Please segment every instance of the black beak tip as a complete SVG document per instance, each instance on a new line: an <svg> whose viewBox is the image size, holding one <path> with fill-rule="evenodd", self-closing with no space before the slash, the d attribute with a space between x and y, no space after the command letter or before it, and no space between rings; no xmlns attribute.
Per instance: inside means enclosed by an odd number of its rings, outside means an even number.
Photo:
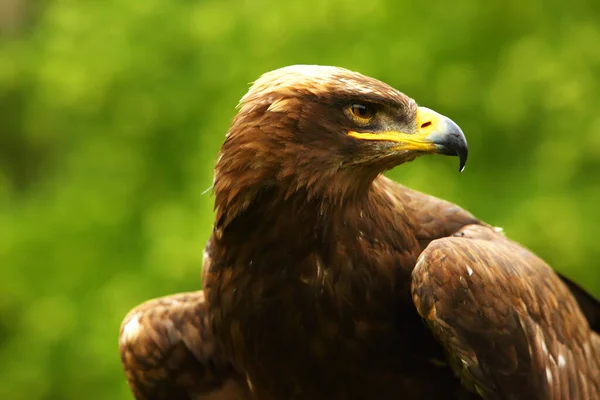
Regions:
<svg viewBox="0 0 600 400"><path fill-rule="evenodd" d="M466 140L460 131L460 134L451 134L443 136L441 139L435 142L437 145L439 153L444 155L451 156L457 156L459 159L459 172L463 172L465 168L468 156L468 149Z"/></svg>
<svg viewBox="0 0 600 400"><path fill-rule="evenodd" d="M435 143L442 148L440 153L459 157L459 172L463 172L468 158L468 146L467 141L462 131L458 125L451 120L447 118L447 130Z"/></svg>
<svg viewBox="0 0 600 400"><path fill-rule="evenodd" d="M457 154L459 158L459 172L463 172L465 168L467 160L468 155L468 151L465 147L463 151L458 151Z"/></svg>

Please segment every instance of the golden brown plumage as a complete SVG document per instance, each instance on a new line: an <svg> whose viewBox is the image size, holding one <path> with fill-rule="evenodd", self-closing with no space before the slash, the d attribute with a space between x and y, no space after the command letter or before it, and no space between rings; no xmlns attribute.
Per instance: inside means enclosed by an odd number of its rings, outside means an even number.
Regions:
<svg viewBox="0 0 600 400"><path fill-rule="evenodd" d="M409 189L380 176L383 171L431 152L459 156L462 168L466 159L466 140L456 124L379 81L336 67L294 66L270 72L259 79L242 100L217 161L214 185L216 215L213 235L206 246L203 276L204 292L154 300L133 310L124 322L120 341L122 357L129 383L138 399L236 399L436 399L501 398L567 399L571 393L588 400L600 393L600 342L588 325L600 313L597 301L571 284L585 315L566 285L540 260L457 206Z"/></svg>
<svg viewBox="0 0 600 400"><path fill-rule="evenodd" d="M136 399L141 400L162 399L181 400L195 398L191 393L206 393L202 400L237 399L247 399L245 380L234 371L230 362L221 356L209 325L209 319L203 291L173 295L148 301L137 307L128 314L122 324L119 343L122 361L126 375Z"/></svg>
<svg viewBox="0 0 600 400"><path fill-rule="evenodd" d="M437 338L444 344L455 370L468 386L480 393L485 399L593 399L600 398L600 336L591 330L575 299L551 268L532 253L487 227L470 224L450 237L439 239L431 243L421 255L412 275L412 292L419 314L428 322Z"/></svg>

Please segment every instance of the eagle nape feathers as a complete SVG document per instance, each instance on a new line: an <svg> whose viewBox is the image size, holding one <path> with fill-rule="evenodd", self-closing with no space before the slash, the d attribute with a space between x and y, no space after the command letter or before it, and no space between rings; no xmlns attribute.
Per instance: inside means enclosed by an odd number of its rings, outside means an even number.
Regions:
<svg viewBox="0 0 600 400"><path fill-rule="evenodd" d="M468 155L466 137L454 121L427 108L379 80L337 67L296 65L272 71L260 77L243 98L220 151L214 174L215 217L213 231L205 249L201 291L172 295L144 303L131 311L123 322L119 342L121 358L129 384L137 400L182 399L333 400L352 399L600 399L600 303L573 282L556 274L545 262L486 223L456 205L407 188L384 177L383 172L427 154L457 156L462 171Z"/></svg>

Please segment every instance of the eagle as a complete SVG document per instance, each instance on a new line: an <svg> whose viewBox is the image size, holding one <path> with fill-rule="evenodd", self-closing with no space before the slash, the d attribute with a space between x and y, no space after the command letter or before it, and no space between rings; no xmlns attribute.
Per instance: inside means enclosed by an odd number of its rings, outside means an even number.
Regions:
<svg viewBox="0 0 600 400"><path fill-rule="evenodd" d="M130 388L137 400L230 399L286 400L355 399L600 399L600 303L575 283L557 274L542 259L459 206L408 188L385 177L383 172L427 154L457 156L462 170L468 157L467 140L457 124L381 81L346 69L326 66L294 65L268 72L255 81L239 105L216 162L213 185L215 216L213 231L203 253L202 290L154 299L135 307L123 320L119 340L121 359Z"/></svg>

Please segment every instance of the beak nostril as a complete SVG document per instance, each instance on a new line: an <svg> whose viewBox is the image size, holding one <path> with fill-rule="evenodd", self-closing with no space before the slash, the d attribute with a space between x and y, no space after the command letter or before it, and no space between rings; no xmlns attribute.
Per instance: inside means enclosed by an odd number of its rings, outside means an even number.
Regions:
<svg viewBox="0 0 600 400"><path fill-rule="evenodd" d="M422 123L421 126L422 129L427 127L431 125L433 123L430 121L429 121Z"/></svg>

